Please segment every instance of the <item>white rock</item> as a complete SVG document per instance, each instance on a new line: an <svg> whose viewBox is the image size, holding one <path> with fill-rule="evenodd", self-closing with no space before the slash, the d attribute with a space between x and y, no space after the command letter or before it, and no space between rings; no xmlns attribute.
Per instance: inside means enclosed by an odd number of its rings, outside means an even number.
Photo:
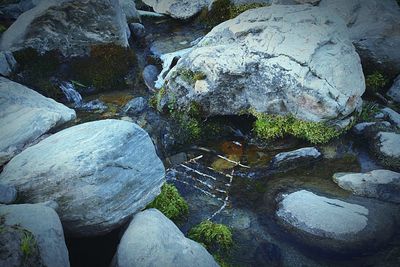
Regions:
<svg viewBox="0 0 400 267"><path fill-rule="evenodd" d="M45 139L39 143L25 150L10 161L0 175L0 183L14 185L24 200L33 203L37 203L54 200L59 206L57 210L66 231L70 234L77 236L90 236L104 234L116 228L128 220L130 216L141 210L157 196L164 181L164 168L161 160L157 157L154 146L148 134L137 125L129 122L116 120L101 120L78 125L59 132Z"/></svg>
<svg viewBox="0 0 400 267"><path fill-rule="evenodd" d="M361 103L361 96L366 88L359 58L347 34L347 29L342 19L331 15L319 8L306 5L274 5L272 6L250 10L217 26L201 40L199 44L181 58L176 65L167 75L167 96L176 99L178 107L184 107L193 102L198 102L209 115L231 115L238 114L250 108L262 113L286 115L290 114L300 119L311 121L324 121L343 118L351 114ZM181 73L188 70L205 74L209 90L194 91L195 81L190 82Z"/></svg>
<svg viewBox="0 0 400 267"><path fill-rule="evenodd" d="M122 238L112 264L113 267L120 267L139 266L143 267L158 266L172 267L177 266L210 267L217 267L218 265L213 258L204 247L192 240L186 238L180 230L176 227L174 223L164 216L162 213L155 209L149 209L137 214L133 219Z"/></svg>
<svg viewBox="0 0 400 267"><path fill-rule="evenodd" d="M393 122L396 126L400 128L400 114L393 110L393 109L386 107L387 108L383 108L381 111L384 115L388 116L389 120Z"/></svg>
<svg viewBox="0 0 400 267"><path fill-rule="evenodd" d="M17 225L31 232L34 236L40 252L40 255L45 266L50 267L69 267L68 251L65 243L63 229L59 218L56 212L52 209L43 205L37 204L22 204L18 205L0 205L0 216L4 218L4 223L7 225Z"/></svg>
<svg viewBox="0 0 400 267"><path fill-rule="evenodd" d="M321 153L314 147L307 147L305 148L301 148L293 151L278 153L272 160L270 166L273 169L280 169L286 171L296 168L300 166L305 166L310 164L314 161L321 157Z"/></svg>
<svg viewBox="0 0 400 267"><path fill-rule="evenodd" d="M364 173L338 173L334 174L333 178L334 182L338 184L342 188L346 190L352 191L354 194L362 196L377 198L384 201L389 201L397 203L400 203L400 173L395 172L387 170L375 170L370 172Z"/></svg>
<svg viewBox="0 0 400 267"><path fill-rule="evenodd" d="M0 124L2 128L0 132L0 165L2 165L13 157L17 153L21 151L22 149L36 140L51 129L76 118L75 111L49 98L47 98L32 90L20 84L11 81L5 78L0 77Z"/></svg>
<svg viewBox="0 0 400 267"><path fill-rule="evenodd" d="M182 20L188 19L199 13L202 9L208 7L212 0L194 0L196 1L190 0L142 0L145 4L153 8L155 12L168 15L174 18L179 19L184 19Z"/></svg>

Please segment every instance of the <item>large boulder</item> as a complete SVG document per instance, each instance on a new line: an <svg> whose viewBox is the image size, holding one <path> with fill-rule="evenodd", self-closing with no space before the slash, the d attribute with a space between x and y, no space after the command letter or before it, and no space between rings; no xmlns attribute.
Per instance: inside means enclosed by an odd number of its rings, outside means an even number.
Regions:
<svg viewBox="0 0 400 267"><path fill-rule="evenodd" d="M18 18L3 34L0 41L0 49L14 51L30 47L35 49L41 53L53 50L59 50L65 56L76 56L87 55L90 51L90 46L102 44L114 44L126 47L128 46L126 17L122 10L118 0L100 0L96 1L92 0L87 1L69 0L50 0L48 1L42 1L36 6L18 17Z"/></svg>
<svg viewBox="0 0 400 267"><path fill-rule="evenodd" d="M350 253L360 250L373 249L383 244L392 236L394 229L394 219L391 214L398 212L396 207L389 208L379 203L371 203L366 200L360 204L356 204L333 198L324 197L305 190L301 190L290 194L284 194L279 202L276 214L279 223L288 230L290 234L300 241L309 246L313 246L322 250L340 253Z"/></svg>
<svg viewBox="0 0 400 267"><path fill-rule="evenodd" d="M47 98L32 90L22 85L9 80L5 78L0 77L0 124L2 128L0 132L0 166L12 158L17 153L40 137L51 129L76 118L75 111L49 98Z"/></svg>
<svg viewBox="0 0 400 267"><path fill-rule="evenodd" d="M184 19L182 20L188 19L199 13L203 8L207 8L212 1L212 0L171 0L142 0L142 2L149 6L153 8L155 12L168 15L174 18L179 19Z"/></svg>
<svg viewBox="0 0 400 267"><path fill-rule="evenodd" d="M342 188L350 191L357 195L376 198L385 201L389 201L397 203L400 203L400 173L395 172L387 170L374 170L367 173L335 173L333 177L334 182L338 184Z"/></svg>
<svg viewBox="0 0 400 267"><path fill-rule="evenodd" d="M347 34L347 30L343 20L326 12L319 8L306 5L273 5L273 6L250 10L217 26L208 34L188 53L184 55L166 77L166 94L170 101L176 101L177 107L188 107L194 102L198 103L207 115L235 115L251 110L261 113L287 115L293 115L299 119L310 121L323 121L346 118L361 104L361 96L365 90L365 83L359 58Z"/></svg>
<svg viewBox="0 0 400 267"><path fill-rule="evenodd" d="M167 218L159 211L155 209L149 209L137 214L133 219L122 238L112 264L113 267L141 266L145 267L156 266L163 266L167 267L180 266L206 267L219 266L214 260L204 247L196 242L185 237L172 221Z"/></svg>
<svg viewBox="0 0 400 267"><path fill-rule="evenodd" d="M400 73L400 19L400 8L396 0L321 0L319 7L333 13L335 12L339 15L344 18L348 26L351 38L362 58L367 62L371 61L384 67L394 68L395 74Z"/></svg>
<svg viewBox="0 0 400 267"><path fill-rule="evenodd" d="M152 142L148 134L137 125L129 122L116 120L103 120L83 124L66 129L51 136L24 151L12 159L5 167L0 176L0 183L14 185L22 199L27 202L34 203L49 201L54 201L58 203L57 211L66 230L69 234L77 236L91 236L107 233L127 221L131 215L142 209L160 193L160 188L164 181L164 166L157 156Z"/></svg>
<svg viewBox="0 0 400 267"><path fill-rule="evenodd" d="M2 224L7 227L5 232L16 230L24 232L29 237L23 236L19 238L29 238L30 233L34 237L26 241L32 251L37 245L40 257L40 262L44 265L30 265L33 266L61 267L70 267L67 248L65 243L63 229L59 218L57 214L52 208L39 204L23 204L19 205L0 205L0 217L3 219ZM0 263L5 259L4 265L1 266L13 266L7 260L2 257ZM14 244L10 243L6 246L11 246ZM2 248L2 252L8 247ZM17 247L21 249L22 245ZM20 265L23 266L30 266L28 265ZM12 257L17 259L19 257ZM26 253L31 251L25 251Z"/></svg>

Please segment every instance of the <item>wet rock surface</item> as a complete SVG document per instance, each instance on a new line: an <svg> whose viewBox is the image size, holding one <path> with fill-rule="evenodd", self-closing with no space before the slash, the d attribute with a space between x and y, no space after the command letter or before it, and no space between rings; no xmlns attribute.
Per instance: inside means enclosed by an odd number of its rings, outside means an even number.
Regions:
<svg viewBox="0 0 400 267"><path fill-rule="evenodd" d="M338 184L342 189L348 190L352 192L356 195L375 198L385 201L388 201L396 203L400 203L400 173L395 172L387 170L376 170L366 173L338 173L334 174L333 178L334 182Z"/></svg>

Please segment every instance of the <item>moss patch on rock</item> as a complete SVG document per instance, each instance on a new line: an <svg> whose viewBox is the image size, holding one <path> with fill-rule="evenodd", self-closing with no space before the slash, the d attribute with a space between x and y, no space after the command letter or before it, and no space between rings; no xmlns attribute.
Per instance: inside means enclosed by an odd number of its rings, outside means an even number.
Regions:
<svg viewBox="0 0 400 267"><path fill-rule="evenodd" d="M165 183L161 189L161 193L153 201L153 202L148 205L147 208L155 208L162 212L165 216L174 221L176 221L188 215L189 209L188 205L179 193L175 186Z"/></svg>
<svg viewBox="0 0 400 267"><path fill-rule="evenodd" d="M44 54L40 54L34 49L28 48L12 53L18 63L18 68L16 72L20 75L14 74L12 78L19 82L28 86L34 89L43 95L57 100L63 98L63 92L52 82L52 78L56 76L61 62L59 53L55 51L51 51Z"/></svg>
<svg viewBox="0 0 400 267"><path fill-rule="evenodd" d="M204 245L209 251L216 252L222 252L227 251L233 246L233 242L232 233L229 227L226 226L226 225L214 223L208 220L205 220L198 225L192 228L189 232L188 236L189 238L198 242Z"/></svg>
<svg viewBox="0 0 400 267"><path fill-rule="evenodd" d="M91 47L90 56L83 58L76 58L72 60L72 73L73 79L87 86L92 86L100 91L122 89L129 87L125 78L126 78L130 71L136 68L137 64L137 60L134 52L129 48L119 46L112 44L108 44L104 45L95 45Z"/></svg>
<svg viewBox="0 0 400 267"><path fill-rule="evenodd" d="M256 135L262 139L271 140L289 135L306 140L313 144L323 144L341 135L347 128L343 130L339 130L322 122L314 122L304 121L297 119L291 116L267 115L254 112L252 114L257 118L253 129Z"/></svg>
<svg viewBox="0 0 400 267"><path fill-rule="evenodd" d="M366 88L368 92L373 94L376 93L383 91L388 82L388 79L381 73L377 71L376 71L371 74L366 76Z"/></svg>

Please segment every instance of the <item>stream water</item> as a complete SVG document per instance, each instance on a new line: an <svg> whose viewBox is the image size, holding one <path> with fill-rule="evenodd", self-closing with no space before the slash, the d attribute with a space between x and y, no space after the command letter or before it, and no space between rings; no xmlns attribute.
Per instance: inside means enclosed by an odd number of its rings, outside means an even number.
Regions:
<svg viewBox="0 0 400 267"><path fill-rule="evenodd" d="M260 148L243 138L232 137L203 144L177 152L185 153L187 160L173 165L165 161L167 181L173 183L188 203L190 210L188 218L177 225L185 234L193 226L206 219L229 225L233 231L234 247L223 259L232 266L400 266L400 232L395 233L389 243L378 251L364 252L346 256L321 252L298 242L291 237L290 233L281 229L276 222L276 196L282 192L304 189L345 200L358 201L356 197L341 189L332 180L332 175L337 172L365 172L379 167L368 155L363 144L359 144L350 134L331 145L320 147L325 156L322 160L305 167L284 173L257 175L251 173L255 168L267 165L273 156L280 152L291 150L309 145L292 139L281 140ZM204 29L179 24L175 21L163 18L155 22L144 18L144 23L153 43L150 49L154 54L171 52L188 47L190 43L205 33ZM124 226L105 236L87 239L67 239L72 266L109 266L124 228ZM106 107L102 109L78 109L76 123L107 118L128 118L121 112L123 107L128 101L137 96L132 92L112 92L83 98L80 104L98 100ZM137 48L142 53L139 57L143 64L149 49ZM232 163L240 162L242 166Z"/></svg>

